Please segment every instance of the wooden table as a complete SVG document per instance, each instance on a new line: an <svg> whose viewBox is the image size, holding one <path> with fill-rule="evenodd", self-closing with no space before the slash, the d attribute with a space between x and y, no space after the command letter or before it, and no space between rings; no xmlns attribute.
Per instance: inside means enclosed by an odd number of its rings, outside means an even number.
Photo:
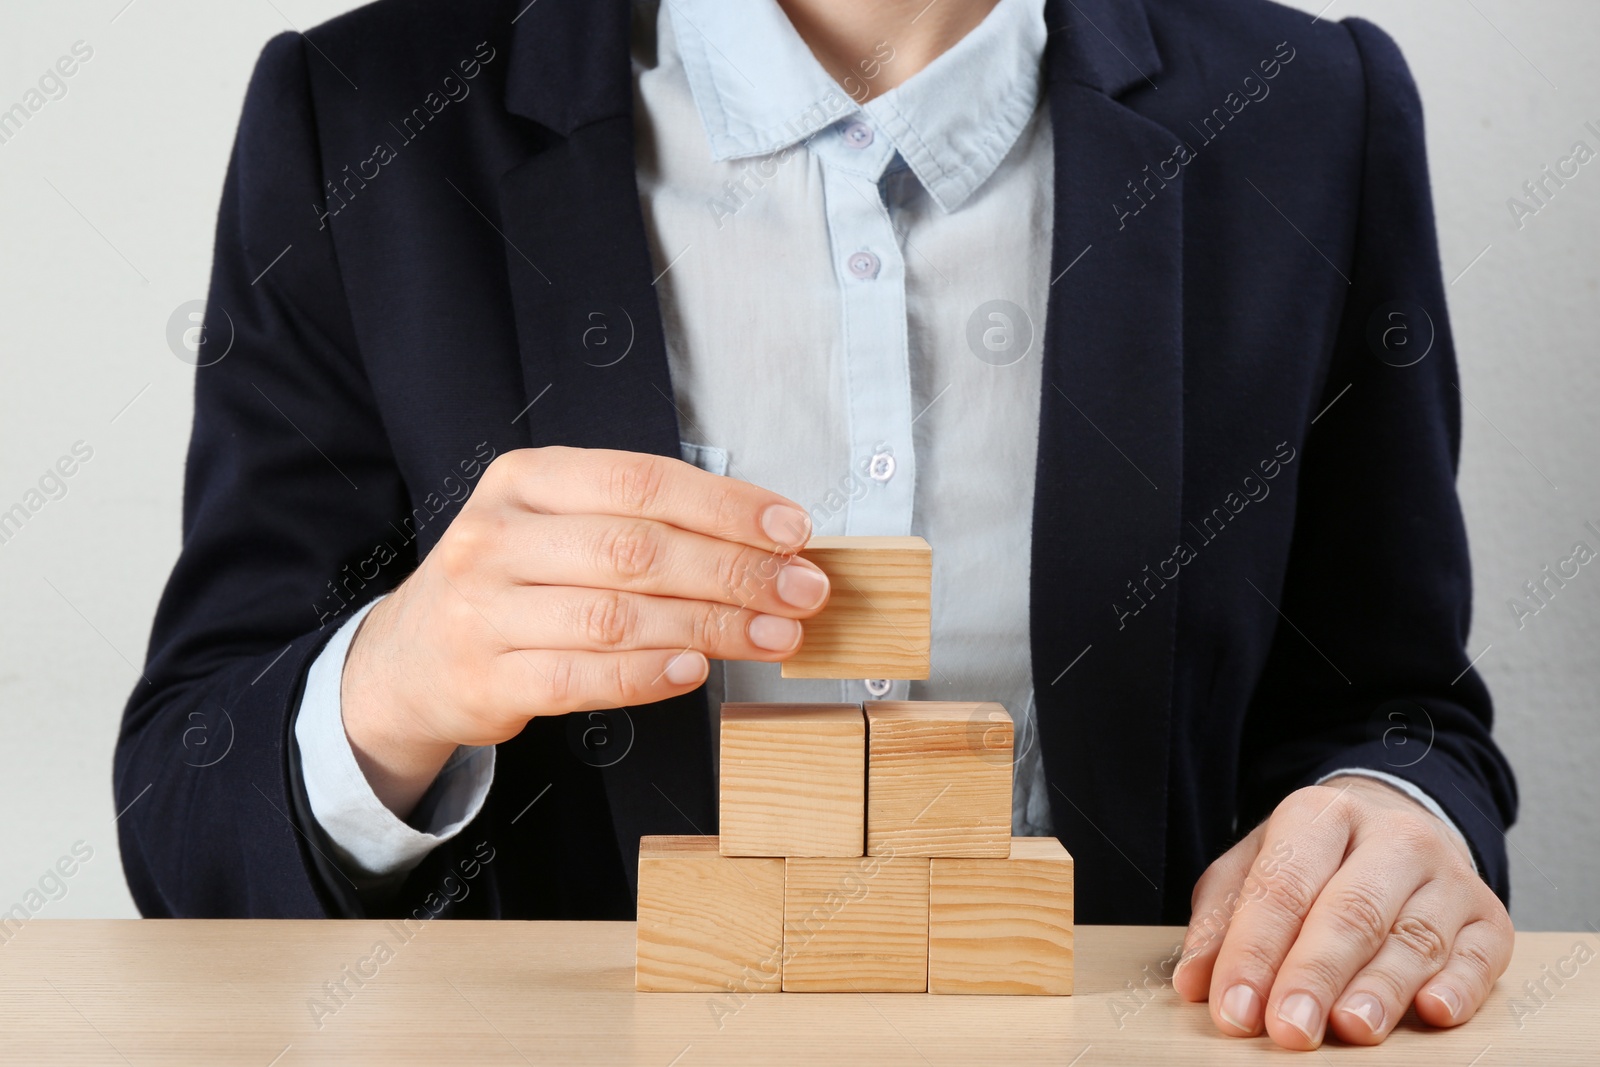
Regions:
<svg viewBox="0 0 1600 1067"><path fill-rule="evenodd" d="M636 994L632 988L633 924L439 922L418 925L407 942L397 928L380 922L156 921L31 921L0 949L0 1063L293 1065L314 1063L433 1064L613 1063L682 1067L704 1064L976 1064L1022 1062L1085 1067L1110 1063L1180 1065L1292 1057L1263 1040L1230 1040L1214 1031L1203 1005L1184 1004L1154 976L1182 933L1170 928L1080 927L1077 932L1077 994L1069 998L962 997L897 994L766 994L741 1001L695 994ZM1512 967L1476 1020L1449 1032L1434 1032L1410 1019L1378 1050L1329 1045L1302 1062L1423 1063L1438 1067L1600 1062L1600 963L1570 960L1575 943L1600 950L1600 938L1587 934L1521 934ZM1542 1007L1523 988L1546 973L1551 994ZM348 997L334 1000L323 986L347 975Z"/></svg>

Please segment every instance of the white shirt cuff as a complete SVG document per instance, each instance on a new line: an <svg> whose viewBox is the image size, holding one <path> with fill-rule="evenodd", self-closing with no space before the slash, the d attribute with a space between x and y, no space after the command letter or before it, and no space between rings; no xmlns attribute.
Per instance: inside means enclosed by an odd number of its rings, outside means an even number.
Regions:
<svg viewBox="0 0 1600 1067"><path fill-rule="evenodd" d="M1320 785L1332 778L1343 776L1364 777L1382 782L1398 790L1417 802L1446 825L1458 837L1466 841L1460 829L1433 798L1414 783L1386 772L1367 768L1348 768L1335 771L1323 776L1315 784ZM1474 856L1472 861L1475 872L1482 876Z"/></svg>
<svg viewBox="0 0 1600 1067"><path fill-rule="evenodd" d="M494 746L458 747L417 805L410 824L400 819L378 799L358 765L342 722L341 683L346 654L359 627L377 600L372 601L345 622L312 663L293 728L307 797L313 816L331 844L340 865L363 890L394 881L418 865L435 848L455 835L478 815L492 783L495 764Z"/></svg>

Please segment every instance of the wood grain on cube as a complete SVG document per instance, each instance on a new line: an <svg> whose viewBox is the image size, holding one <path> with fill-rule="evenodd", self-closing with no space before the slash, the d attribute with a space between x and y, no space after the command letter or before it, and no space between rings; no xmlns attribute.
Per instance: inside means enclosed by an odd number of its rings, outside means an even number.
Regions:
<svg viewBox="0 0 1600 1067"><path fill-rule="evenodd" d="M861 707L855 704L790 704L724 703L721 716L719 829L722 854L732 856L860 857L864 848L866 729Z"/></svg>
<svg viewBox="0 0 1600 1067"><path fill-rule="evenodd" d="M883 701L864 704L868 727L867 852L871 856L891 849L895 855L1004 857L1009 854L1011 829L1013 725L1010 715L996 702Z"/></svg>
<svg viewBox="0 0 1600 1067"><path fill-rule="evenodd" d="M647 836L641 839L639 859L636 964L636 988L641 991L682 992L777 992L781 987L781 971L785 869L782 859L723 857L716 837Z"/></svg>
<svg viewBox="0 0 1600 1067"><path fill-rule="evenodd" d="M929 883L929 861L923 857L864 857L853 859L787 859L784 907L784 956L782 986L785 992L922 992L926 990Z"/></svg>
<svg viewBox="0 0 1600 1067"><path fill-rule="evenodd" d="M1016 838L1007 859L937 858L930 861L929 955L929 992L955 994L1068 995L1073 987L1073 860L1056 838Z"/></svg>
<svg viewBox="0 0 1600 1067"><path fill-rule="evenodd" d="M802 645L782 666L781 675L787 678L882 679L926 679L930 675L932 558L930 545L921 537L814 537L800 553L828 574L831 587L830 600L821 613L805 621Z"/></svg>

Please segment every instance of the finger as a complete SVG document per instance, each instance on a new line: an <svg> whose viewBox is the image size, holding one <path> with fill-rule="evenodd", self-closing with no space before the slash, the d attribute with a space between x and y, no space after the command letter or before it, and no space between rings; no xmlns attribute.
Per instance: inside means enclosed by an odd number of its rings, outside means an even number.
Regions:
<svg viewBox="0 0 1600 1067"><path fill-rule="evenodd" d="M1191 898L1191 916L1185 935L1179 961L1173 972L1173 985L1176 992L1190 1002L1204 1000L1208 995L1213 965L1233 913L1242 901L1242 892L1253 866L1260 854L1262 827L1258 828L1212 863L1197 882Z"/></svg>
<svg viewBox="0 0 1600 1067"><path fill-rule="evenodd" d="M777 661L798 647L803 633L800 621L716 603L611 590L556 586L511 586L485 610L496 638L512 648L617 651L672 648L697 650L714 659Z"/></svg>
<svg viewBox="0 0 1600 1067"><path fill-rule="evenodd" d="M1234 1036L1250 1036L1262 1031L1265 1005L1275 978L1315 900L1342 861L1350 834L1350 805L1333 790L1310 788L1291 795L1279 807L1265 827L1265 839L1282 854L1257 880L1233 916L1213 967L1210 995L1210 1012L1219 1029Z"/></svg>
<svg viewBox="0 0 1600 1067"><path fill-rule="evenodd" d="M704 682L710 665L702 652L677 649L612 652L537 650L514 650L496 655L490 663L485 682L488 692L480 698L505 719L525 719L538 715L562 714L582 708L638 706L690 692Z"/></svg>
<svg viewBox="0 0 1600 1067"><path fill-rule="evenodd" d="M1456 936L1469 917L1468 902L1458 887L1442 880L1428 881L1401 908L1376 954L1346 983L1328 1022L1340 1039L1359 1044L1376 1044L1382 1041L1403 1016L1420 989L1444 966Z"/></svg>
<svg viewBox="0 0 1600 1067"><path fill-rule="evenodd" d="M1344 861L1319 894L1274 979L1264 1018L1268 1034L1283 1047L1304 1050L1320 1046L1332 1007L1357 973L1378 955L1407 902L1428 879L1420 858L1428 854L1420 849L1394 849L1392 839L1376 839L1358 846ZM1440 930L1453 916L1456 928L1467 917L1459 899L1453 914L1436 907L1420 914Z"/></svg>
<svg viewBox="0 0 1600 1067"><path fill-rule="evenodd" d="M544 513L605 514L654 520L719 539L737 542L763 551L793 553L808 540L811 524L805 510L786 498L743 480L711 474L678 459L612 450L553 447L521 450L501 456L505 477L494 480L503 498Z"/></svg>
<svg viewBox="0 0 1600 1067"><path fill-rule="evenodd" d="M1499 914L1470 923L1458 933L1445 966L1414 1000L1418 1015L1428 1024L1444 1027L1457 1025L1469 1019L1484 1002L1496 981L1509 965L1515 936L1509 919L1501 908Z"/></svg>
<svg viewBox="0 0 1600 1067"><path fill-rule="evenodd" d="M829 594L829 581L821 569L806 559L785 557L649 520L582 514L533 516L486 533L475 525L462 532L480 531L452 541L444 563L450 572L509 576L513 582L617 590L719 603L787 617L807 617L821 608Z"/></svg>

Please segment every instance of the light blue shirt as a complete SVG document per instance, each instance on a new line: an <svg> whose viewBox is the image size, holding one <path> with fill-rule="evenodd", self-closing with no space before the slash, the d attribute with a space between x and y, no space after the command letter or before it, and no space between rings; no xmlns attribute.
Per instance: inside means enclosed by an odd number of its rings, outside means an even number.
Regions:
<svg viewBox="0 0 1600 1067"><path fill-rule="evenodd" d="M893 68L893 42L879 42L841 85L824 71L773 0L672 0L635 5L638 177L687 461L776 490L809 508L817 534L922 534L934 547L933 675L926 682L784 680L773 663L716 662L708 683L713 718L721 702L917 699L999 701L1017 721L1012 829L1020 836L1051 833L1048 793L1036 739L1028 626L1029 564L1044 317L1054 205L1052 136L1042 92L1043 0L1001 0L981 25L913 77L861 105L860 89ZM295 732L312 811L365 894L380 894L475 816L493 779L492 749L460 749L406 824L380 804L355 765L338 711L339 678L359 615L347 622L312 667ZM1441 814L1430 799L1399 779L1373 773Z"/></svg>

